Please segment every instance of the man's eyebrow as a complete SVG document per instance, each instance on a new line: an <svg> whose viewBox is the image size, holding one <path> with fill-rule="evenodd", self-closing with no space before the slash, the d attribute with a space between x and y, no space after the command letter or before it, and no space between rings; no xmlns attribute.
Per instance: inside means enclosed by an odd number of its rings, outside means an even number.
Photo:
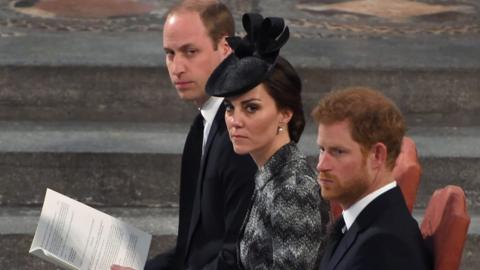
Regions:
<svg viewBox="0 0 480 270"><path fill-rule="evenodd" d="M186 43L188 44L184 44L181 46L179 48L180 51L184 51L193 47L195 47L195 45L191 43Z"/></svg>
<svg viewBox="0 0 480 270"><path fill-rule="evenodd" d="M328 150L329 149L342 149L346 150L348 149L347 147L336 144L330 145L325 145L324 143L320 144L317 140L317 145L318 147L322 147Z"/></svg>
<svg viewBox="0 0 480 270"><path fill-rule="evenodd" d="M184 44L179 47L178 46L178 50L183 51L188 49L192 47L195 47L194 44L190 43L185 43L187 44ZM167 51L175 51L175 49L165 46L164 45L164 50Z"/></svg>

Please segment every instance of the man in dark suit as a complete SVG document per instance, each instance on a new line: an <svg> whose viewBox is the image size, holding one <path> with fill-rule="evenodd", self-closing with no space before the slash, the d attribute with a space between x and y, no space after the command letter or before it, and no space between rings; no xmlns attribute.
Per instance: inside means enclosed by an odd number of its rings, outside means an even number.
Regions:
<svg viewBox="0 0 480 270"><path fill-rule="evenodd" d="M159 255L147 262L145 269L235 269L237 264L236 245L242 223L249 206L254 186L254 175L257 169L255 164L249 155L240 156L235 154L225 125L223 99L210 97L205 94L205 85L211 73L222 60L230 54L231 50L224 37L234 35L234 21L230 12L225 5L215 1L193 1L183 1L175 6L168 12L163 31L163 44L166 55L166 64L171 79L181 99L193 102L200 110L194 121L186 140L182 158L179 225L176 247L169 253ZM111 269L129 269L115 266Z"/></svg>
<svg viewBox="0 0 480 270"><path fill-rule="evenodd" d="M417 223L409 213L401 192L391 173L400 152L401 144L405 131L405 125L403 117L392 101L385 97L377 91L365 88L356 87L329 93L311 113L319 125L317 141L320 151L317 169L319 173L318 180L321 186L321 193L324 198L338 202L343 208L342 215L331 229L330 240L323 255L320 270L348 270L357 269L380 270L431 269L431 258L426 249Z"/></svg>

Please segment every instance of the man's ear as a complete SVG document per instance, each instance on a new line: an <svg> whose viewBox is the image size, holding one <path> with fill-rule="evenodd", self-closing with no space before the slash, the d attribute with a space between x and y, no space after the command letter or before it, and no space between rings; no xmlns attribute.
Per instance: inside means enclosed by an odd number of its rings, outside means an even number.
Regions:
<svg viewBox="0 0 480 270"><path fill-rule="evenodd" d="M386 145L380 142L376 142L371 148L369 155L370 162L373 169L378 169L385 165L387 160L387 150L388 150Z"/></svg>
<svg viewBox="0 0 480 270"><path fill-rule="evenodd" d="M223 57L227 57L233 51L226 40L227 36L224 36L219 42L218 47L219 51L220 49L223 56Z"/></svg>

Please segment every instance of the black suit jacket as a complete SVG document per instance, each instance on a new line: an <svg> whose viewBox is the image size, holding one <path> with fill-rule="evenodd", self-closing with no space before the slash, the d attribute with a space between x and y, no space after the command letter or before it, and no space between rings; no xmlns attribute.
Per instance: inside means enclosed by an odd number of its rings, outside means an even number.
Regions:
<svg viewBox="0 0 480 270"><path fill-rule="evenodd" d="M240 228L249 206L254 187L254 177L257 167L249 155L235 155L225 124L224 115L225 110L223 105L221 105L212 124L199 168L192 164L192 159L188 156L189 150L186 143L182 160L182 169L180 191L180 207L179 226L176 249L166 254L162 254L147 262L145 269L234 269L237 264L236 244L239 237Z"/></svg>
<svg viewBox="0 0 480 270"><path fill-rule="evenodd" d="M321 265L321 270L353 270L357 269L372 270L406 270L417 270L432 269L431 258L424 244L418 225L409 212L398 186L380 195L374 200L360 213L355 221L339 242L335 250L335 243L328 243Z"/></svg>

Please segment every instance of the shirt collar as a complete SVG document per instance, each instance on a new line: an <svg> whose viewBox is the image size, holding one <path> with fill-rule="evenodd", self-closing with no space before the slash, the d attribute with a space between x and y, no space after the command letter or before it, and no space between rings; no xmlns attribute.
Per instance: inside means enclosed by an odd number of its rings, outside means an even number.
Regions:
<svg viewBox="0 0 480 270"><path fill-rule="evenodd" d="M355 203L347 209L345 209L342 213L345 223L347 230L350 228L358 216L366 206L376 198L387 191L396 187L396 181L392 181L392 182L372 192L360 200Z"/></svg>
<svg viewBox="0 0 480 270"><path fill-rule="evenodd" d="M223 98L218 97L214 97L212 96L205 102L199 110L202 115L204 119L204 123L212 123L219 108L223 101Z"/></svg>

